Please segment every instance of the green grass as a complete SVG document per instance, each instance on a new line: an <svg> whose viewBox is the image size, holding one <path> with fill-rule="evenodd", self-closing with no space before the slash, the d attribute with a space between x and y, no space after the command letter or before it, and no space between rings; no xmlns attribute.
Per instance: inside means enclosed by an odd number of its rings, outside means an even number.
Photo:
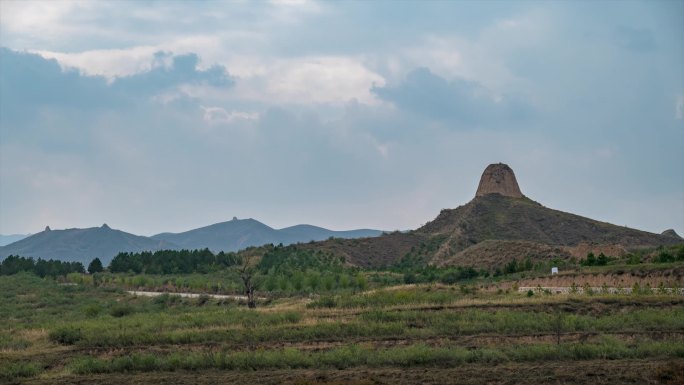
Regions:
<svg viewBox="0 0 684 385"><path fill-rule="evenodd" d="M119 318L105 317L63 324L54 328L50 335L52 341L65 344L78 344L86 346L125 346L155 343L193 343L215 341L244 341L254 335L254 330L277 331L279 325L298 323L302 317L301 312L291 311L264 314L246 309L233 307L225 308L215 306L207 308L195 308L191 311L183 312L184 309L161 309L156 313L134 314ZM274 338L278 337L279 333L273 333ZM76 330L78 337L72 338Z"/></svg>
<svg viewBox="0 0 684 385"><path fill-rule="evenodd" d="M302 323L304 316L302 312L288 311L261 313L241 308L217 309L194 309L193 313L155 313L135 314L120 318L107 317L64 324L51 329L50 340L66 345L75 344L86 347L119 347L158 344L228 343L237 345L303 341L338 341L351 339L447 337L488 333L511 335L566 332L614 333L619 332L666 331L678 332L684 329L684 307L671 308L651 308L595 315L539 310L453 308L436 311L412 310L370 310L348 315L345 320L333 320Z"/></svg>
<svg viewBox="0 0 684 385"><path fill-rule="evenodd" d="M344 292L318 298L309 302L299 297L279 299L252 310L231 301L222 301L205 297L192 299L169 295L152 298L131 296L118 289L87 285L69 286L28 274L0 277L0 332L0 382L9 382L39 375L45 379L70 373L87 378L88 374L212 369L235 370L281 369L293 368L322 369L365 367L407 367L418 366L443 368L474 363L491 363L643 358L656 361L684 357L684 298L675 294L625 295L533 295L479 292L470 287L435 285L423 285L384 289L361 293ZM559 332L561 345L552 344Z"/></svg>
<svg viewBox="0 0 684 385"><path fill-rule="evenodd" d="M110 289L102 289L85 286L71 286L58 284L55 280L48 278L40 278L30 273L21 273L16 275L0 277L0 290L3 294L0 298L0 330L8 330L27 329L54 325L55 321L67 319L72 320L80 320L92 316L92 312L85 312L86 308L96 306L108 308L115 305L122 297L133 305L139 307L146 305L148 301L141 301L126 297L120 290Z"/></svg>
<svg viewBox="0 0 684 385"><path fill-rule="evenodd" d="M606 339L600 343L590 344L563 344L559 345L539 344L530 346L524 345L498 349L492 348L468 349L456 346L444 347L434 347L423 344L377 349L351 345L323 351L310 351L291 348L272 350L262 350L235 352L228 351L196 353L188 352L163 355L140 353L109 359L101 359L90 357L76 358L69 366L74 373L81 374L145 371L199 370L204 369L239 370L277 369L298 368L334 368L341 369L360 366L371 367L381 367L390 366L407 367L416 365L442 367L450 367L472 363L494 363L562 360L618 359L654 357L684 357L684 345L670 342L649 342L633 347L612 339Z"/></svg>
<svg viewBox="0 0 684 385"><path fill-rule="evenodd" d="M412 304L426 304L443 305L455 302L463 298L462 294L458 292L456 288L452 286L451 290L437 290L415 289L391 290L381 290L368 294L326 296L310 303L307 307L314 308L352 308L375 307L385 307Z"/></svg>
<svg viewBox="0 0 684 385"><path fill-rule="evenodd" d="M534 312L514 310L499 310L495 311L472 309L449 309L440 312L412 311L390 311L374 310L361 314L360 318L370 323L377 322L399 322L429 328L433 328L439 332L461 334L469 334L490 332L511 334L527 332L548 332L556 330L557 320L557 314L553 312ZM562 329L566 331L597 331L608 332L613 331L684 330L684 308L676 309L650 309L636 310L624 313L606 314L598 316L561 313Z"/></svg>
<svg viewBox="0 0 684 385"><path fill-rule="evenodd" d="M37 364L32 362L24 362L4 363L0 362L0 381L11 381L26 377L32 377L38 374L41 370Z"/></svg>

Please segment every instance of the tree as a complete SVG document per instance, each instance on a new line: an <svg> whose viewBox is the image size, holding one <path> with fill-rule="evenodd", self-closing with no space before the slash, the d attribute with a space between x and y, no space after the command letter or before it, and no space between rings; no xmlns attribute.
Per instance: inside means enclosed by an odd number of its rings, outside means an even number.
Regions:
<svg viewBox="0 0 684 385"><path fill-rule="evenodd" d="M92 260L88 266L88 271L91 275L92 274L98 273L103 271L103 267L102 263L99 258L96 258Z"/></svg>
<svg viewBox="0 0 684 385"><path fill-rule="evenodd" d="M356 284L359 289L362 290L362 291L367 289L368 284L365 276L363 273L359 272L356 277Z"/></svg>
<svg viewBox="0 0 684 385"><path fill-rule="evenodd" d="M586 263L587 266L592 266L596 265L597 261L595 256L592 251L587 254Z"/></svg>
<svg viewBox="0 0 684 385"><path fill-rule="evenodd" d="M596 265L600 266L604 266L608 264L609 258L601 252L598 257L596 261Z"/></svg>
<svg viewBox="0 0 684 385"><path fill-rule="evenodd" d="M245 295L247 296L248 308L256 308L255 290L256 290L259 284L261 277L260 277L254 255L246 255L242 257L242 263L236 267L238 273L243 283Z"/></svg>

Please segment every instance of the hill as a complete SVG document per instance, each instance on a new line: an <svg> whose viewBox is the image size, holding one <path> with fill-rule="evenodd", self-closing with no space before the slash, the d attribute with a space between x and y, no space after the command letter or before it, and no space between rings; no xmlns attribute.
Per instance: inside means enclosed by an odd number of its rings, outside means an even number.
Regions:
<svg viewBox="0 0 684 385"><path fill-rule="evenodd" d="M52 230L48 227L43 231L8 245L0 247L0 258L4 258L10 255L48 259L57 259L65 261L77 261L87 265L94 258L100 258L103 264L107 265L118 252L136 252L178 248L168 242L135 235L118 230L114 230L105 224L100 227L78 229Z"/></svg>
<svg viewBox="0 0 684 385"><path fill-rule="evenodd" d="M30 235L24 234L18 234L4 235L0 234L0 246L4 246L15 242L25 238L29 236Z"/></svg>
<svg viewBox="0 0 684 385"><path fill-rule="evenodd" d="M254 219L236 219L180 233L162 233L150 237L140 236L109 228L106 224L98 228L52 230L48 227L41 232L4 246L0 246L0 260L11 255L88 263L97 256L106 266L118 252L130 252L153 251L167 249L201 249L208 248L213 251L237 251L252 246L259 246L272 243L286 245L302 242L319 241L333 237L344 238L372 237L380 235L382 231L365 229L345 231L334 231L311 225L298 225L281 229L274 229Z"/></svg>
<svg viewBox="0 0 684 385"><path fill-rule="evenodd" d="M349 241L336 240L308 246L334 252L345 257L350 263L362 266L383 266L411 260L417 263L486 267L500 265L514 258L526 258L541 259L553 257L569 258L574 254L575 248L590 250L609 247L613 250L625 250L681 243L682 239L668 232L664 235L619 226L548 208L528 198L522 194L511 168L501 163L488 166L481 178L476 195L470 202L457 208L442 210L435 219L416 230L406 233L395 233L376 238Z"/></svg>
<svg viewBox="0 0 684 385"><path fill-rule="evenodd" d="M380 235L382 231L368 229L344 231L334 231L311 225L298 225L281 229L274 229L254 219L241 219L233 218L233 220L179 233L163 233L152 236L153 239L165 241L186 249L208 248L213 251L235 251L252 246L258 246L271 243L288 245L294 243L325 240L332 237L339 238L348 238L371 237Z"/></svg>

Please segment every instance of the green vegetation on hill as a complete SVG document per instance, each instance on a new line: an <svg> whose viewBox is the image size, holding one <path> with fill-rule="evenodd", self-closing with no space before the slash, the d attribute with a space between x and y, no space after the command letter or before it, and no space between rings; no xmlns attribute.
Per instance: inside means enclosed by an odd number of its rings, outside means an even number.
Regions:
<svg viewBox="0 0 684 385"><path fill-rule="evenodd" d="M265 273L269 272L286 274L294 271L311 270L309 269L333 271L342 271L345 261L343 257L338 257L330 253L326 253L319 250L316 251L303 249L293 245L289 246L278 245L274 247L267 247L265 252L259 263L259 269Z"/></svg>

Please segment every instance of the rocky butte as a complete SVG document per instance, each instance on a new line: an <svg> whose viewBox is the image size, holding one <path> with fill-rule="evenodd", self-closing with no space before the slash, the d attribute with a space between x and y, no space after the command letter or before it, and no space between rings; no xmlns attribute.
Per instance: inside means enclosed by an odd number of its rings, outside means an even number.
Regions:
<svg viewBox="0 0 684 385"><path fill-rule="evenodd" d="M489 165L484 171L481 177L476 194L476 197L478 197L490 194L498 194L509 197L518 198L522 198L523 196L518 185L514 172L508 165L501 163Z"/></svg>

